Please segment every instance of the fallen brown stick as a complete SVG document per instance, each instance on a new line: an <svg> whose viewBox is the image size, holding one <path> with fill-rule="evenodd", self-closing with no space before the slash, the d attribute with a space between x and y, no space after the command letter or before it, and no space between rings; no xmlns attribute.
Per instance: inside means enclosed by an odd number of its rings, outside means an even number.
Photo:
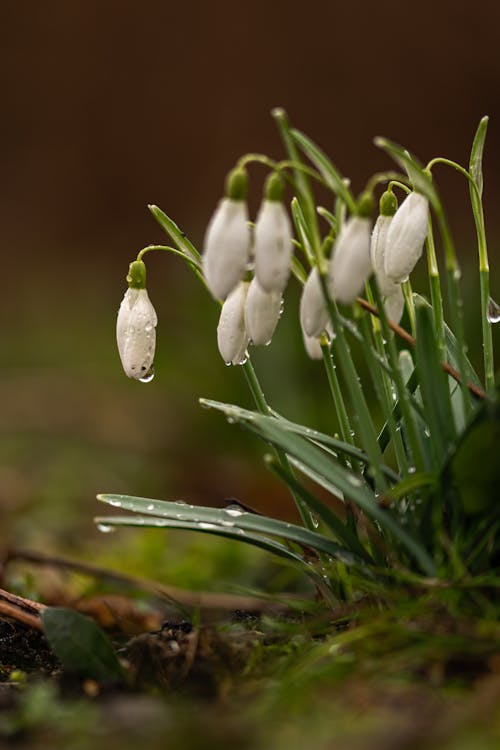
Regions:
<svg viewBox="0 0 500 750"><path fill-rule="evenodd" d="M0 616L3 615L22 623L32 628L42 631L43 629L39 615L46 607L42 604L13 594L0 588Z"/></svg>

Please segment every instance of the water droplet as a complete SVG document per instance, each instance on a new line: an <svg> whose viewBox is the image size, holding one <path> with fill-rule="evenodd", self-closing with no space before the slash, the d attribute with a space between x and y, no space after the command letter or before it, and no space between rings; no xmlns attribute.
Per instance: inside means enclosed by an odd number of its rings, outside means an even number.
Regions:
<svg viewBox="0 0 500 750"><path fill-rule="evenodd" d="M200 522L198 525L200 529L211 530L217 529L218 528L216 524L205 522Z"/></svg>
<svg viewBox="0 0 500 750"><path fill-rule="evenodd" d="M111 500L110 499L109 504L115 507L121 507L122 504L121 501L117 500Z"/></svg>
<svg viewBox="0 0 500 750"><path fill-rule="evenodd" d="M149 503L151 504L148 504L147 509L149 511L153 511L155 507L153 503Z"/></svg>
<svg viewBox="0 0 500 750"><path fill-rule="evenodd" d="M313 527L317 529L319 526L319 520L313 513L309 513L310 517Z"/></svg>
<svg viewBox="0 0 500 750"><path fill-rule="evenodd" d="M97 524L97 528L101 533L105 533L106 534L115 532L115 528L107 524L102 523L98 523L100 524Z"/></svg>
<svg viewBox="0 0 500 750"><path fill-rule="evenodd" d="M408 473L410 474L414 474L416 471L416 467L414 466L409 466L408 469Z"/></svg>
<svg viewBox="0 0 500 750"><path fill-rule="evenodd" d="M487 315L488 322L492 324L500 322L500 306L490 297L488 302Z"/></svg>
<svg viewBox="0 0 500 750"><path fill-rule="evenodd" d="M139 382L144 383L148 383L152 381L154 377L155 373L153 366L146 372L146 374L145 375L140 378L139 377Z"/></svg>
<svg viewBox="0 0 500 750"><path fill-rule="evenodd" d="M234 522L232 521L222 521L222 526L227 527L232 527L234 526Z"/></svg>
<svg viewBox="0 0 500 750"><path fill-rule="evenodd" d="M242 511L235 507L230 506L226 508L225 507L224 512L228 515L229 515L233 517L238 517L244 514L243 513Z"/></svg>
<svg viewBox="0 0 500 750"><path fill-rule="evenodd" d="M147 324L145 327L145 332L149 333L150 332L152 331L153 327L151 324Z"/></svg>

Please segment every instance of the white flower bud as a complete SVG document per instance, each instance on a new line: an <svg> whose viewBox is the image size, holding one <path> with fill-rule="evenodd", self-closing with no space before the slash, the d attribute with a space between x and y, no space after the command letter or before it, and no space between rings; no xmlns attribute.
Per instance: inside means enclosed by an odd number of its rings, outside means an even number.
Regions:
<svg viewBox="0 0 500 750"><path fill-rule="evenodd" d="M404 295L400 285L396 285L393 292L385 297L384 304L384 309L388 320L397 324L399 323L403 314L405 303Z"/></svg>
<svg viewBox="0 0 500 750"><path fill-rule="evenodd" d="M136 379L150 379L155 351L157 317L156 313L145 288L128 288L121 303L118 314L116 331L118 348L124 371L128 377Z"/></svg>
<svg viewBox="0 0 500 750"><path fill-rule="evenodd" d="M245 305L249 284L245 282L240 282L227 298L222 307L217 330L217 339L219 351L225 363L234 365L243 364L247 358L247 348L249 340L245 324Z"/></svg>
<svg viewBox="0 0 500 750"><path fill-rule="evenodd" d="M371 272L370 245L370 222L368 218L354 215L345 222L334 245L333 257L329 269L328 283L331 297L344 304L352 304L362 289Z"/></svg>
<svg viewBox="0 0 500 750"><path fill-rule="evenodd" d="M270 200L264 199L259 210L254 229L254 242L255 274L262 289L268 292L281 292L285 289L290 272L293 249L291 224L286 209L281 201Z"/></svg>
<svg viewBox="0 0 500 750"><path fill-rule="evenodd" d="M311 271L303 287L300 303L300 321L302 330L305 336L314 337L319 336L326 326L328 321L328 313L321 284L318 268L314 267Z"/></svg>
<svg viewBox="0 0 500 750"><path fill-rule="evenodd" d="M267 292L262 289L257 279L255 277L251 282L248 291L245 307L245 322L248 335L253 345L266 345L270 343L281 314L283 302L281 292Z"/></svg>
<svg viewBox="0 0 500 750"><path fill-rule="evenodd" d="M304 345L307 353L310 359L315 360L319 360L323 359L323 353L321 348L320 339L317 337L310 337L304 334L303 335Z"/></svg>
<svg viewBox="0 0 500 750"><path fill-rule="evenodd" d="M225 299L243 277L249 260L250 246L250 230L248 224L249 217L246 202L229 198L223 198L220 202L210 222L205 235L203 254L203 271L208 287L214 296L221 299Z"/></svg>
<svg viewBox="0 0 500 750"><path fill-rule="evenodd" d="M388 231L394 217L380 214L376 220L371 239L370 251L371 261L379 289L382 296L389 296L395 292L398 286L393 280L388 278L385 271L385 260L387 236Z"/></svg>
<svg viewBox="0 0 500 750"><path fill-rule="evenodd" d="M394 215L387 234L385 250L385 272L387 277L395 282L401 282L407 279L422 254L423 246L428 230L428 199L420 193L412 192L405 199Z"/></svg>

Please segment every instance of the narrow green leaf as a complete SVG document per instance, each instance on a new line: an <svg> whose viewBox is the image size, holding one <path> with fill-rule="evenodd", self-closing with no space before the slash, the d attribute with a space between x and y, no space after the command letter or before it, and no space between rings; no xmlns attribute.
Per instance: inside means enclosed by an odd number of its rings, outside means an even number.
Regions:
<svg viewBox="0 0 500 750"><path fill-rule="evenodd" d="M417 302L415 307L417 327L416 346L416 362L424 411L430 434L430 440L435 452L435 460L438 468L443 464L453 444L455 436L455 431L447 377L442 370L437 342L434 330L432 312L429 306Z"/></svg>
<svg viewBox="0 0 500 750"><path fill-rule="evenodd" d="M314 265L315 257L310 232L300 204L297 198L293 198L291 204L291 211L295 229L302 247L310 265Z"/></svg>
<svg viewBox="0 0 500 750"><path fill-rule="evenodd" d="M437 480L437 475L432 472L416 472L409 475L391 489L391 496L396 499L399 499L411 493L424 487L431 487L435 485Z"/></svg>
<svg viewBox="0 0 500 750"><path fill-rule="evenodd" d="M445 332L445 340L448 359L449 363L456 369L458 369L458 358L459 356L457 339L449 327L445 324L444 328ZM482 384L470 360L466 356L465 360L466 370L466 375L467 379L477 386L482 388ZM432 307L426 298L414 292L413 296L416 303L422 304L430 308Z"/></svg>
<svg viewBox="0 0 500 750"><path fill-rule="evenodd" d="M118 659L108 638L98 625L91 619L73 610L59 607L47 607L41 615L45 634L51 648L66 669L82 676L102 681L123 681L124 675Z"/></svg>
<svg viewBox="0 0 500 750"><path fill-rule="evenodd" d="M356 204L344 180L341 175L323 151L310 139L298 130L294 129L290 132L294 140L319 171L325 180L336 194L340 195L352 213L356 212Z"/></svg>
<svg viewBox="0 0 500 750"><path fill-rule="evenodd" d="M474 139L471 151L469 166L470 173L478 189L479 194L482 196L483 188L483 179L482 164L484 147L489 118L485 115L481 120L478 126Z"/></svg>
<svg viewBox="0 0 500 750"><path fill-rule="evenodd" d="M198 265L201 257L197 250L184 233L179 228L175 222L169 217L158 207L154 205L149 205L148 208L154 217L162 227L182 253L190 259L196 261Z"/></svg>
<svg viewBox="0 0 500 750"><path fill-rule="evenodd" d="M435 209L439 211L439 200L430 175L425 170L415 157L402 147L385 138L377 137L374 143L379 147L384 150L406 171L414 189L426 196Z"/></svg>
<svg viewBox="0 0 500 750"><path fill-rule="evenodd" d="M336 497L339 492L356 504L370 517L402 544L418 561L424 571L432 576L435 571L434 564L420 543L404 530L389 511L379 506L372 491L366 486L362 479L332 460L319 449L300 436L288 433L275 418L251 413L246 415L239 408L213 402L202 401L204 404L218 409L234 420L240 423L266 440L285 451L293 464L315 481L321 480L322 485Z"/></svg>
<svg viewBox="0 0 500 750"><path fill-rule="evenodd" d="M221 533L238 538L249 531L283 538L303 546L312 548L348 562L353 562L354 558L350 551L322 535L291 523L251 513L231 507L222 509L124 495L102 494L97 496L98 500L122 509L172 520L178 522L194 524L197 530Z"/></svg>

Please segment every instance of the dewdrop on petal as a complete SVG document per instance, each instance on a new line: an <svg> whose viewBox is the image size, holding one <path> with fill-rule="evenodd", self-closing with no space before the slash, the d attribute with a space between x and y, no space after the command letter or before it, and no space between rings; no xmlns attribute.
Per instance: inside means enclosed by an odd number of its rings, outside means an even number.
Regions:
<svg viewBox="0 0 500 750"><path fill-rule="evenodd" d="M245 307L245 322L247 333L252 344L258 346L264 346L270 343L282 311L283 302L281 293L279 291L267 292L262 289L257 279L255 277L249 285Z"/></svg>
<svg viewBox="0 0 500 750"><path fill-rule="evenodd" d="M395 282L401 282L407 279L422 254L423 247L428 231L428 199L420 193L412 192L405 199L394 215L387 234L385 250L385 272L387 277Z"/></svg>
<svg viewBox="0 0 500 750"><path fill-rule="evenodd" d="M247 187L247 175L244 169L235 169L229 174L226 185L226 196L220 202L209 224L205 235L202 260L203 272L208 288L216 298L225 299L244 276L250 255L250 229L248 223L249 219L246 201Z"/></svg>
<svg viewBox="0 0 500 750"><path fill-rule="evenodd" d="M119 309L116 328L117 342L120 358L125 372L128 377L147 382L154 376L153 363L155 351L157 316L146 289L146 269L143 261L134 261L130 266L127 278L129 285Z"/></svg>
<svg viewBox="0 0 500 750"><path fill-rule="evenodd" d="M387 235L394 215L397 209L397 198L392 192L388 190L381 195L380 204L380 212L374 226L371 238L370 253L373 270L382 296L388 296L394 293L398 287L397 283L387 277L385 270L385 262Z"/></svg>
<svg viewBox="0 0 500 750"><path fill-rule="evenodd" d="M365 194L362 198L359 205L359 214L351 217L344 223L335 242L333 254L329 269L328 280L328 287L332 298L343 304L352 304L361 291L372 270L370 254L371 224L369 217L372 209L372 197Z"/></svg>
<svg viewBox="0 0 500 750"><path fill-rule="evenodd" d="M300 302L300 320L301 326L304 336L313 337L318 337L325 328L328 321L328 311L325 302L323 291L321 285L318 267L315 266L311 271L303 287Z"/></svg>
<svg viewBox="0 0 500 750"><path fill-rule="evenodd" d="M254 248L255 274L262 289L268 292L281 292L285 289L291 269L291 260L293 252L292 237L292 229L289 217L282 201L283 197L283 184L281 179L276 173L272 173L266 182L264 198L258 213L254 229Z"/></svg>
<svg viewBox="0 0 500 750"><path fill-rule="evenodd" d="M244 364L247 358L247 350L249 339L245 324L245 305L249 284L241 281L234 290L229 294L222 307L217 330L217 339L219 351L225 363L235 365Z"/></svg>

